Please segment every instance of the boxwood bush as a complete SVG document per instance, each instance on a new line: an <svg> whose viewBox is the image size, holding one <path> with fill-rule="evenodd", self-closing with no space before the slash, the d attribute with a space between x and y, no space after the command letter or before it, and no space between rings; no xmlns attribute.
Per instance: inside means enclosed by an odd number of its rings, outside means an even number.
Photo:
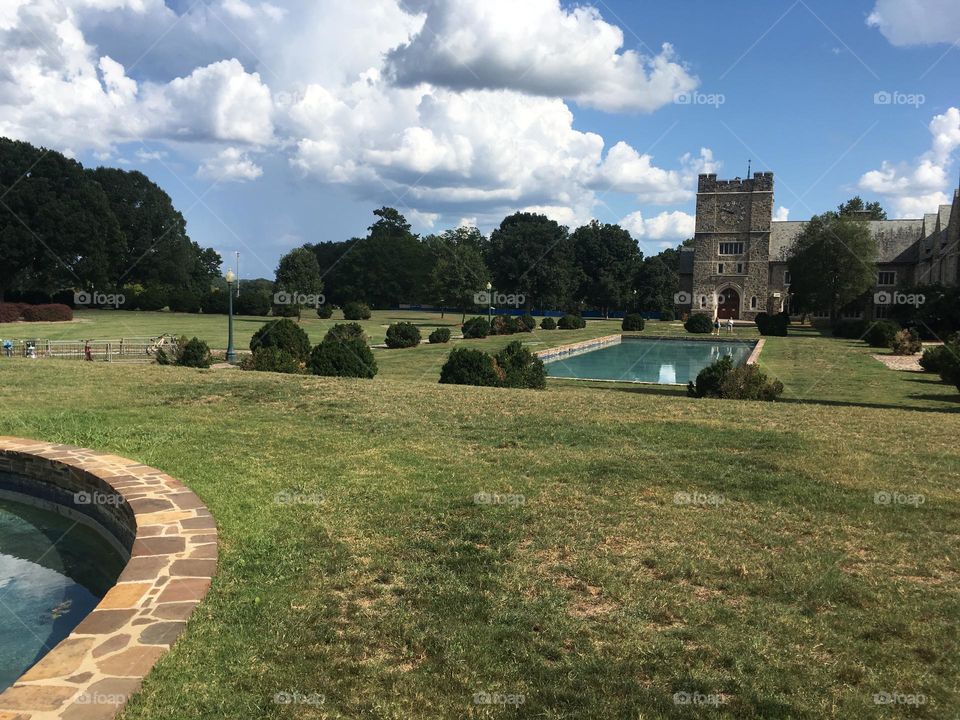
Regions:
<svg viewBox="0 0 960 720"><path fill-rule="evenodd" d="M450 329L446 328L437 328L429 334L428 339L431 344L443 344L449 342L451 335Z"/></svg>
<svg viewBox="0 0 960 720"><path fill-rule="evenodd" d="M300 362L305 362L310 353L310 344L308 335L298 324L288 318L282 318L268 322L255 332L250 342L250 350L254 352L261 347L275 347L288 353Z"/></svg>
<svg viewBox="0 0 960 720"><path fill-rule="evenodd" d="M421 340L421 334L418 328L410 322L400 322L389 326L386 333L386 346L393 349L414 347L419 345Z"/></svg>
<svg viewBox="0 0 960 720"><path fill-rule="evenodd" d="M497 315L493 317L490 327L490 335L511 335L520 331L519 325L516 318L508 316Z"/></svg>
<svg viewBox="0 0 960 720"><path fill-rule="evenodd" d="M487 353L479 350L463 348L455 348L449 355L447 360L442 368L439 383L446 384L473 385L478 386L499 386L503 381L504 373L497 365L495 360Z"/></svg>
<svg viewBox="0 0 960 720"><path fill-rule="evenodd" d="M332 326L325 335L324 340L357 340L365 343L369 343L369 339L360 324L355 322L349 323L339 323Z"/></svg>
<svg viewBox="0 0 960 720"><path fill-rule="evenodd" d="M867 323L862 320L840 320L832 325L831 332L834 337L849 339L860 339L864 337L867 329Z"/></svg>
<svg viewBox="0 0 960 720"><path fill-rule="evenodd" d="M371 318L372 312L369 306L362 302L355 301L344 304L343 311L344 319L353 321L362 320L367 320Z"/></svg>
<svg viewBox="0 0 960 720"><path fill-rule="evenodd" d="M273 372L287 374L297 374L301 372L301 363L287 351L274 347L260 347L252 353L249 369L266 372ZM247 365L241 365L246 369Z"/></svg>
<svg viewBox="0 0 960 720"><path fill-rule="evenodd" d="M777 380L771 381L755 364L734 368L730 357L726 356L701 370L695 381L688 384L688 394L694 397L707 397L731 399L774 401L783 391L783 384Z"/></svg>
<svg viewBox="0 0 960 720"><path fill-rule="evenodd" d="M378 367L373 354L366 342L354 338L340 339L334 338L325 340L311 350L308 366L313 375L342 377L365 378L372 378L378 373Z"/></svg>
<svg viewBox="0 0 960 720"><path fill-rule="evenodd" d="M939 356L939 373L943 381L956 386L960 391L960 342L954 341L943 346L943 351Z"/></svg>
<svg viewBox="0 0 960 720"><path fill-rule="evenodd" d="M556 329L557 325L556 321L552 317L547 317L542 320L540 325L541 329L546 330L552 330Z"/></svg>
<svg viewBox="0 0 960 720"><path fill-rule="evenodd" d="M518 331L531 333L535 330L537 326L535 318L529 314L525 314L517 318Z"/></svg>
<svg viewBox="0 0 960 720"><path fill-rule="evenodd" d="M623 319L621 327L623 331L643 331L645 326L645 321L642 315L636 313L632 313L626 315Z"/></svg>
<svg viewBox="0 0 960 720"><path fill-rule="evenodd" d="M683 325L688 332L698 334L707 334L711 332L713 328L713 322L709 316L702 314L692 314Z"/></svg>
<svg viewBox="0 0 960 720"><path fill-rule="evenodd" d="M761 335L768 336L788 336L789 317L788 313L782 312L774 315L770 315L765 312L760 312L755 319L755 323Z"/></svg>
<svg viewBox="0 0 960 720"><path fill-rule="evenodd" d="M913 355L922 351L922 344L918 331L911 329L901 329L895 335L890 346L894 355Z"/></svg>
<svg viewBox="0 0 960 720"><path fill-rule="evenodd" d="M183 367L202 368L209 368L212 363L212 357L209 347L206 342L196 337L194 337L179 349L179 351L176 364Z"/></svg>
<svg viewBox="0 0 960 720"><path fill-rule="evenodd" d="M560 329L565 330L582 329L586 327L586 322L580 315L566 314L558 321L557 326Z"/></svg>
<svg viewBox="0 0 960 720"><path fill-rule="evenodd" d="M943 345L925 349L918 363L926 372L939 373L947 360L945 356L949 351L946 345Z"/></svg>
<svg viewBox="0 0 960 720"><path fill-rule="evenodd" d="M898 324L889 320L877 320L871 324L864 335L864 339L870 346L887 348L891 347L892 342L896 334L901 329Z"/></svg>
<svg viewBox="0 0 960 720"><path fill-rule="evenodd" d="M333 309L331 305L325 303L318 306L317 309L317 314L320 319L330 319L333 313Z"/></svg>
<svg viewBox="0 0 960 720"><path fill-rule="evenodd" d="M546 385L546 372L543 361L518 341L513 341L494 356L496 366L502 370L503 376L501 383L502 387L533 389L544 389Z"/></svg>
<svg viewBox="0 0 960 720"><path fill-rule="evenodd" d="M486 338L490 333L490 324L486 318L480 317L476 317L468 320L462 325L462 331L464 339L473 339Z"/></svg>

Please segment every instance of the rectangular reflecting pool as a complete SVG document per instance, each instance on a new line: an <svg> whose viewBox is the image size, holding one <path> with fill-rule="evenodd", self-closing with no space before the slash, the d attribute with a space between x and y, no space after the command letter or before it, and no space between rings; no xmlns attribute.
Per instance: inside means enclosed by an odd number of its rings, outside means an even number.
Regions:
<svg viewBox="0 0 960 720"><path fill-rule="evenodd" d="M735 366L744 365L757 342L716 338L712 340L692 340L624 337L621 341L567 355L545 359L549 377L590 380L668 384L684 384L695 379L700 370L729 354Z"/></svg>

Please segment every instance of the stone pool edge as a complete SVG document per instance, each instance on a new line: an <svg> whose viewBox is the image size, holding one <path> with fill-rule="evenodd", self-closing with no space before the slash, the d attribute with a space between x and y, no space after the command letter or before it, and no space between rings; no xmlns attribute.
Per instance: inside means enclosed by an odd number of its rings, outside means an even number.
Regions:
<svg viewBox="0 0 960 720"><path fill-rule="evenodd" d="M210 512L190 489L160 470L118 456L72 446L11 437L0 437L0 470L49 484L67 483L78 492L103 492L105 487L120 497L131 513L132 535L131 557L117 581L95 609L63 640L0 695L0 720L107 720L114 717L139 688L143 679L184 630L189 616L207 593L217 567L217 529Z"/></svg>

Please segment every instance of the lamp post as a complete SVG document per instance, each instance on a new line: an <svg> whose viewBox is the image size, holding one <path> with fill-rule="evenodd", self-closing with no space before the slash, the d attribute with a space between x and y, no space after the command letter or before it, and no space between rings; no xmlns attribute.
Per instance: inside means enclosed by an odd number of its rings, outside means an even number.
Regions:
<svg viewBox="0 0 960 720"><path fill-rule="evenodd" d="M486 288L488 299L488 322L492 323L493 301L492 287L493 287L491 282L486 283Z"/></svg>
<svg viewBox="0 0 960 720"><path fill-rule="evenodd" d="M234 349L233 330L233 284L237 277L232 270L228 270L225 277L228 287L228 346L226 354L226 361L231 364L236 363L237 357Z"/></svg>

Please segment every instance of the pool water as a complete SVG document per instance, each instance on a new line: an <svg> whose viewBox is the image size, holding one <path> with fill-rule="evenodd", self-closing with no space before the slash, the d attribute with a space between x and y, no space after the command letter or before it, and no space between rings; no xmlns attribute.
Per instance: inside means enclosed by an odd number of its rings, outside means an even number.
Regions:
<svg viewBox="0 0 960 720"><path fill-rule="evenodd" d="M704 368L727 355L731 357L735 366L744 365L755 344L750 342L640 339L625 338L621 342L577 355L558 358L547 363L548 373L551 377L664 384L683 384L696 379L697 374Z"/></svg>
<svg viewBox="0 0 960 720"><path fill-rule="evenodd" d="M101 535L90 528L55 513L0 497L0 693L5 689L73 630L76 626L99 602L116 580L126 561Z"/></svg>

